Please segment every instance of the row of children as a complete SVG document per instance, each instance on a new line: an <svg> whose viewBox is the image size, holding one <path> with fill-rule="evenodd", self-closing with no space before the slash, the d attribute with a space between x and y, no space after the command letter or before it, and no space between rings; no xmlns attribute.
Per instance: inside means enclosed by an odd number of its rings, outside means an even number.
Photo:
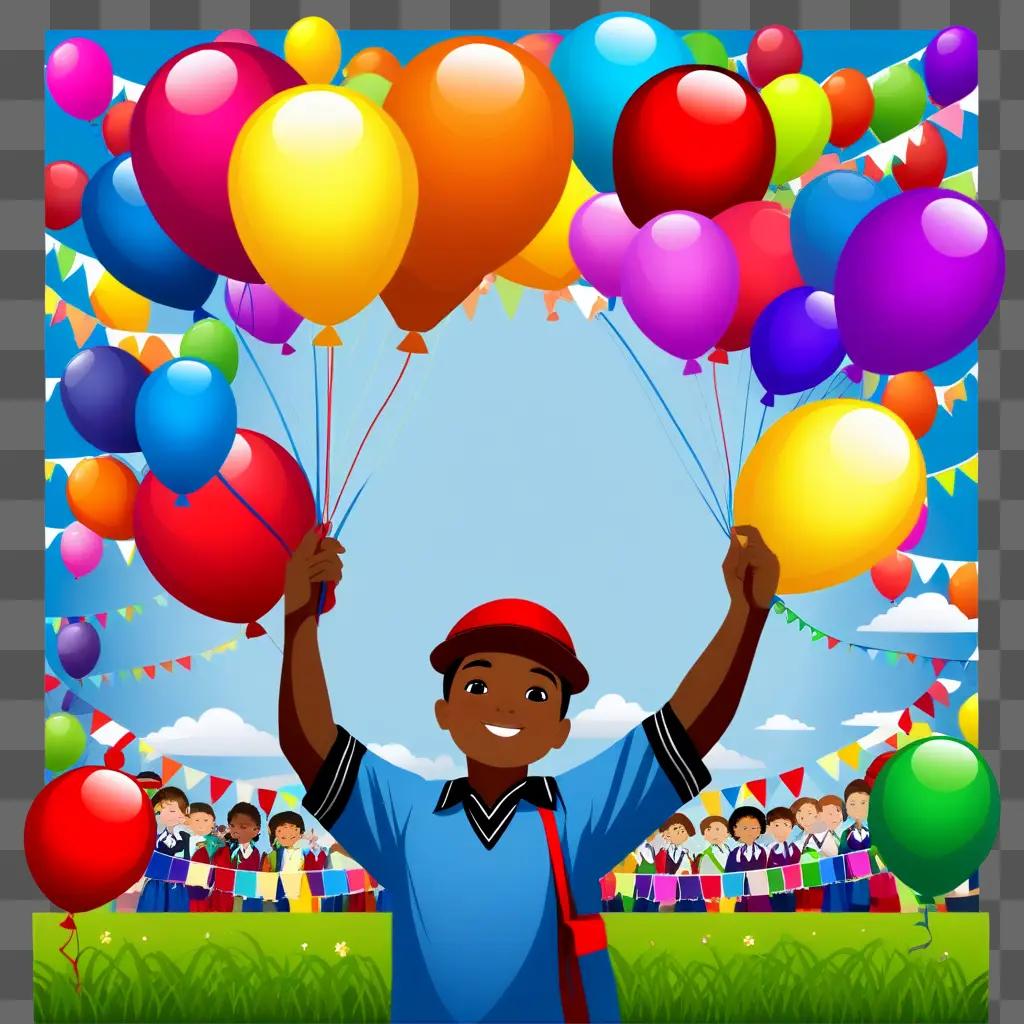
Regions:
<svg viewBox="0 0 1024 1024"><path fill-rule="evenodd" d="M870 851L872 877L771 895L751 895L746 882L743 897L714 900L678 899L674 905L675 912L846 912L899 912L901 905L894 877L882 871L872 847L867 821L871 788L864 779L856 779L847 786L843 797L828 795L819 799L803 795L790 806L778 806L765 813L753 806L737 806L728 819L714 814L701 820L701 844L691 821L682 813L674 814L643 844L613 869L615 874L706 875L783 867L859 851ZM604 901L604 909L649 912L665 908L654 899L653 885L628 908L620 894ZM799 830L798 842L791 838Z"/></svg>
<svg viewBox="0 0 1024 1024"><path fill-rule="evenodd" d="M369 911L377 909L372 884L371 891L336 897L312 897L308 883L302 885L302 873L335 868L347 870L360 868L333 839L327 836L324 844L315 832L306 833L302 817L294 811L284 811L271 816L267 824L270 837L270 850L262 853L257 846L262 826L261 811L249 802L237 802L227 814L227 828L217 827L213 807L206 803L189 803L186 793L175 787L162 787L151 797L158 824L155 852L211 866L211 878L214 868L295 874L301 883L287 896L283 881L279 878L274 901L253 897L238 899L231 893L203 886L153 879L144 880L135 910L142 912L232 912L238 906L242 912L312 912Z"/></svg>

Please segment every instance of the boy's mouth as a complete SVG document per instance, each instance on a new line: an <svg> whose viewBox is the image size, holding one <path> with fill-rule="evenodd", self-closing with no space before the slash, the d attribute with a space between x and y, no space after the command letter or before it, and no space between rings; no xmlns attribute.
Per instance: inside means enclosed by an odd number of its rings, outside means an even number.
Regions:
<svg viewBox="0 0 1024 1024"><path fill-rule="evenodd" d="M517 735L522 729L518 727L506 727L483 723L485 728L494 735L503 738L511 738Z"/></svg>

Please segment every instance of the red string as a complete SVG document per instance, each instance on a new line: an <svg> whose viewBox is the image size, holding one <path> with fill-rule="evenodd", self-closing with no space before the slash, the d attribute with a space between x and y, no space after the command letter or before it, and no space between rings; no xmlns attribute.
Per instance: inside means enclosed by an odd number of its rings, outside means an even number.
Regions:
<svg viewBox="0 0 1024 1024"><path fill-rule="evenodd" d="M70 933L65 943L59 947L59 952L71 965L74 973L76 989L76 993L81 993L81 980L78 965L78 960L80 956L80 944L78 940L78 931L73 914L69 913L61 924L61 927L68 929ZM76 956L73 958L65 951L74 937L76 941Z"/></svg>
<svg viewBox="0 0 1024 1024"><path fill-rule="evenodd" d="M408 353L404 362L390 390L371 421L360 443L338 494L331 515L331 519L337 510L338 506L364 447L374 428L396 391L403 377L411 359L413 353Z"/></svg>
<svg viewBox="0 0 1024 1024"><path fill-rule="evenodd" d="M729 496L732 492L732 480L730 460L725 431L724 422L717 381L717 364L712 362L712 368L713 386L724 451L728 478Z"/></svg>
<svg viewBox="0 0 1024 1024"><path fill-rule="evenodd" d="M328 518L328 512L330 497L331 446L333 420L334 361L334 347L328 349L328 375L326 393L326 426L325 464L324 487L324 500L321 519L326 522Z"/></svg>

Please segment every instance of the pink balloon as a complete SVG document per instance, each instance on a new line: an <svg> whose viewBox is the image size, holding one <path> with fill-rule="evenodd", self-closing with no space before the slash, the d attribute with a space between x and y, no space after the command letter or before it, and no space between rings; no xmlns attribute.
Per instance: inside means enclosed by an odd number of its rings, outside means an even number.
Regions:
<svg viewBox="0 0 1024 1024"><path fill-rule="evenodd" d="M702 215L690 212L672 211L657 216L640 229L625 253L621 275L621 294L624 305L639 329L658 346L678 358L686 360L685 375L702 372L697 359L716 343L730 324L737 306L739 289L738 261L729 239L718 225Z"/></svg>
<svg viewBox="0 0 1024 1024"><path fill-rule="evenodd" d="M612 297L620 295L620 277L623 258L627 249L639 231L625 213L616 193L601 193L586 201L576 213L570 226L569 245L574 260L584 278L605 297Z"/></svg>
<svg viewBox="0 0 1024 1024"><path fill-rule="evenodd" d="M915 525L903 542L898 545L899 551L908 551L913 549L921 540L927 527L928 513L928 506L923 504L917 521Z"/></svg>
<svg viewBox="0 0 1024 1024"><path fill-rule="evenodd" d="M255 46L259 45L256 39L246 30L237 28L222 31L216 38L215 42L232 43Z"/></svg>
<svg viewBox="0 0 1024 1024"><path fill-rule="evenodd" d="M100 563L103 552L103 541L100 536L81 523L76 521L66 528L61 535L60 552L63 563L76 579L84 576L93 571Z"/></svg>
<svg viewBox="0 0 1024 1024"><path fill-rule="evenodd" d="M244 122L267 100L280 91L306 83L284 60L262 48L246 44L214 42L196 46L179 53L160 68L143 91L133 114L131 126L132 163L142 195L158 222L176 244L196 261L219 274L254 283L261 279L242 247L231 214L228 196L227 175L232 148Z"/></svg>
<svg viewBox="0 0 1024 1024"><path fill-rule="evenodd" d="M109 106L113 92L113 71L110 59L101 46L89 39L75 37L60 43L51 53L46 64L46 82L51 95L60 108L71 116L88 121L98 118Z"/></svg>

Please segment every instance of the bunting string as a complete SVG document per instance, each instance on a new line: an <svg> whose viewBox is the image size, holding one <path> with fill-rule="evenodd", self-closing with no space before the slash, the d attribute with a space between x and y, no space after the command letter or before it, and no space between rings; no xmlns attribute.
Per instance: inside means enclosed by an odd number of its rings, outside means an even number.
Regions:
<svg viewBox="0 0 1024 1024"><path fill-rule="evenodd" d="M106 628L110 616L119 616L127 622L133 622L135 618L143 613L144 604L138 603L119 607L104 611L73 615L68 614L60 616L45 616L46 624L56 632L64 625L73 621L92 621L96 623L102 628ZM168 607L168 597L163 594L157 594L150 599L159 607Z"/></svg>

